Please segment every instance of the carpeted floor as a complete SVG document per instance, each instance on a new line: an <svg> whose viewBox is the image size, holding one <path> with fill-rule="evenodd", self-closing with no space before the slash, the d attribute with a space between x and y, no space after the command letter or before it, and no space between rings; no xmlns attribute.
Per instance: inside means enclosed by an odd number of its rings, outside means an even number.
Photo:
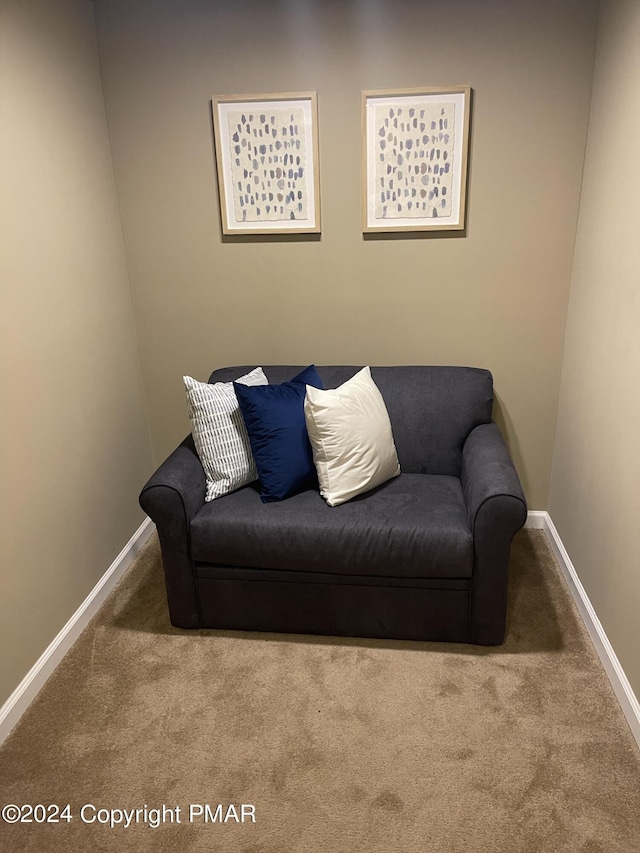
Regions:
<svg viewBox="0 0 640 853"><path fill-rule="evenodd" d="M506 644L498 648L203 631L188 634L171 628L167 617L157 541L152 539L0 750L0 804L70 804L71 822L0 825L0 850L46 853L86 851L224 851L230 853L619 853L640 851L640 754L541 532L524 529L513 541L509 628ZM81 820L110 819L109 809L144 809L167 807L165 822L154 828L157 813L141 811L128 828ZM198 807L208 804L213 818L220 803L228 820L205 823ZM244 823L236 823L231 803L242 818L241 804L255 806L255 824L246 808Z"/></svg>

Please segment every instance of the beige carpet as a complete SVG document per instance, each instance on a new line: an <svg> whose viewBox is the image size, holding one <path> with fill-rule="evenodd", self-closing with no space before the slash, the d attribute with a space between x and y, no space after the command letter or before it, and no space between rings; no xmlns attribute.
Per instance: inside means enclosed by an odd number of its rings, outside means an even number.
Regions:
<svg viewBox="0 0 640 853"><path fill-rule="evenodd" d="M541 532L525 530L513 542L509 639L500 648L214 632L181 633L168 625L157 542L154 537L0 750L0 804L70 804L71 823L0 825L0 850L46 853L86 851L219 851L250 853L570 853L637 853L640 849L640 755ZM145 807L179 809L181 822L152 827L143 813L127 828L81 822L81 807L88 821L102 810ZM199 813L189 823L189 805L210 805L212 818L217 805L255 805L255 823L234 821L206 823Z"/></svg>

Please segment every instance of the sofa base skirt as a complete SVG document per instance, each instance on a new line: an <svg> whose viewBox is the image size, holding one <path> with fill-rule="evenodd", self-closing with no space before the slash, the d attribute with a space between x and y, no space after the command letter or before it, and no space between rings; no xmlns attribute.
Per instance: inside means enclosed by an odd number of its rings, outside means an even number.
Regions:
<svg viewBox="0 0 640 853"><path fill-rule="evenodd" d="M361 577L355 582L309 582L308 576L303 582L199 577L196 581L202 627L219 629L389 639L449 642L469 642L469 580L432 581L428 587L418 580L415 586L406 581L399 586L391 585L383 578L380 584L363 583Z"/></svg>

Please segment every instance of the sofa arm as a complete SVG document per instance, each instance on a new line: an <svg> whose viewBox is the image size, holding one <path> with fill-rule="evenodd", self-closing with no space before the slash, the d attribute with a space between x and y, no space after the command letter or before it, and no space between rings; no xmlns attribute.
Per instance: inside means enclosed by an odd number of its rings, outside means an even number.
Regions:
<svg viewBox="0 0 640 853"><path fill-rule="evenodd" d="M142 509L149 515L156 525L161 548L171 623L176 627L191 628L200 626L200 617L193 561L191 557L190 524L197 511L204 505L206 484L205 473L194 447L192 437L188 436L162 464L143 487L139 499Z"/></svg>
<svg viewBox="0 0 640 853"><path fill-rule="evenodd" d="M478 426L469 434L463 447L462 458L461 482L474 544L474 562L471 593L469 637L471 643L492 645L501 643L504 638L506 622L508 567L512 537L526 522L527 506L520 482L506 445L497 425L493 422Z"/></svg>

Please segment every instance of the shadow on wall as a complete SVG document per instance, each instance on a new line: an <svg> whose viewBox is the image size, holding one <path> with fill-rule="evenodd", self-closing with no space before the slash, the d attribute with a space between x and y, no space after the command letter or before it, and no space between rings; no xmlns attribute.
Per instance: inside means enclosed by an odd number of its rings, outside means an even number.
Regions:
<svg viewBox="0 0 640 853"><path fill-rule="evenodd" d="M508 445L511 457L516 469L526 497L530 492L530 482L524 457L520 443L518 439L518 432L508 414L507 408L503 405L500 397L495 392L495 385L494 387L494 397L493 418L499 427Z"/></svg>

